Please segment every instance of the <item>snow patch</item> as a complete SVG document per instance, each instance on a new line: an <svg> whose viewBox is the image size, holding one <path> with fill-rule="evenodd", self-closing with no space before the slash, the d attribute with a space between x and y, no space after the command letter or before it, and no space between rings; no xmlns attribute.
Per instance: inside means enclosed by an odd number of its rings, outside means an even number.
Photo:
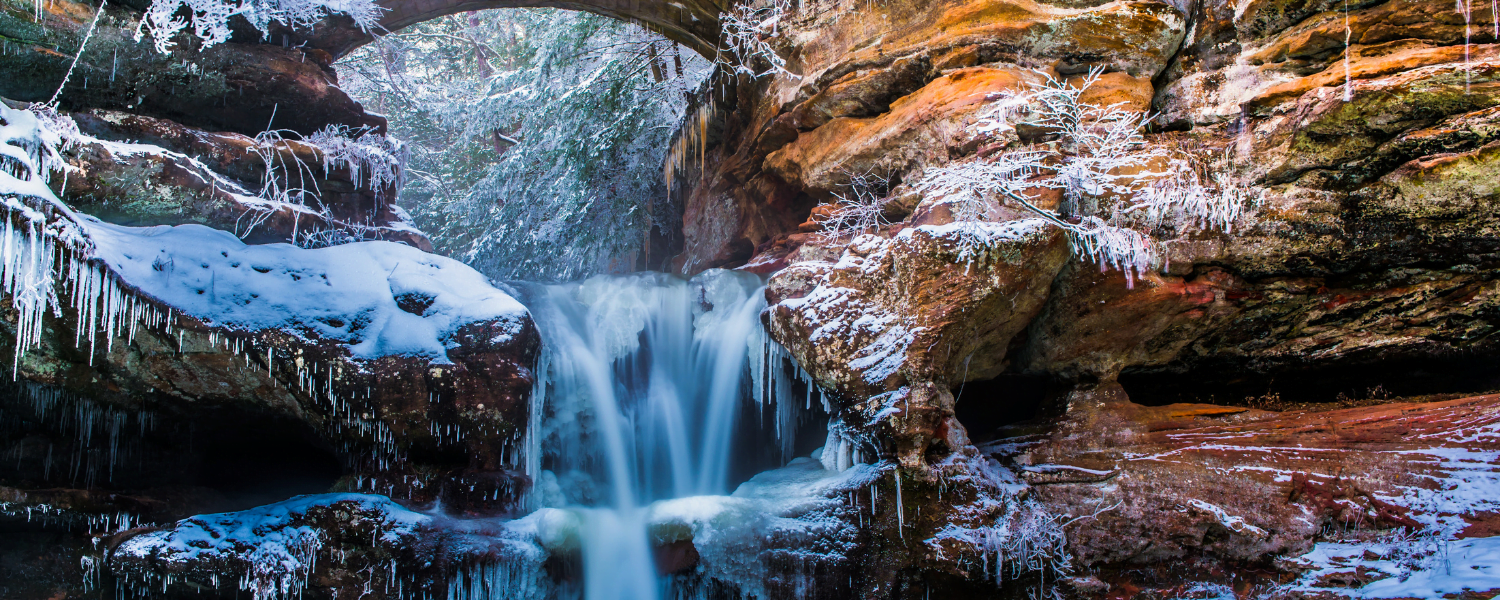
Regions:
<svg viewBox="0 0 1500 600"><path fill-rule="evenodd" d="M1319 542L1310 552L1290 560L1290 564L1308 570L1290 588L1295 591L1331 593L1337 597L1369 599L1458 597L1466 592L1482 592L1500 590L1500 537L1477 538L1449 541L1426 537L1398 537L1368 543L1347 543ZM1342 589L1333 587L1342 574L1369 583Z"/></svg>
<svg viewBox="0 0 1500 600"><path fill-rule="evenodd" d="M491 286L485 277L462 263L396 243L375 241L307 250L287 244L247 246L232 234L199 225L162 226L142 228L125 227L89 219L85 225L97 255L123 283L213 327L241 330L277 329L309 339L333 340L345 345L354 357L369 359L392 355L424 357L442 365L448 363L446 352L459 328L472 323L504 322L508 336L519 334L527 317L526 309L508 294ZM426 306L418 314L398 306L398 299L416 297Z"/></svg>
<svg viewBox="0 0 1500 600"><path fill-rule="evenodd" d="M360 494L323 494L299 496L284 501L243 511L195 516L178 522L171 528L149 532L129 538L115 548L114 555L158 566L156 573L164 571L185 576L190 573L218 587L220 575L239 574L239 589L250 592L253 600L272 600L298 596L306 586L320 552L327 542L327 532L309 520L309 513L316 509L358 512L376 531L371 542L392 545L403 543L432 517L405 509L386 497Z"/></svg>

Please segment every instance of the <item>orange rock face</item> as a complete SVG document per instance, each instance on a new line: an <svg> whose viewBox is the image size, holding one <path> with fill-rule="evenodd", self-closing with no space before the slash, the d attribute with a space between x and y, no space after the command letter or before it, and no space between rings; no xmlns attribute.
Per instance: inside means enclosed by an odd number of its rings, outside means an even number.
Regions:
<svg viewBox="0 0 1500 600"><path fill-rule="evenodd" d="M1446 492L1466 468L1451 457L1468 452L1483 482L1493 482L1495 396L1408 404L1364 390L1396 390L1393 396L1491 392L1500 311L1499 262L1500 99L1491 7L1475 5L1468 17L1442 2L1337 3L1260 0L1235 4L963 2L875 7L859 18L834 18L813 4L792 20L785 48L799 77L740 83L737 126L717 148L727 177L798 198L792 229L735 227L758 272L772 271L770 330L818 381L838 394L842 423L865 431L909 477L945 481L971 437L992 441L991 425L953 418L984 403L1038 404L1042 415L1018 436L989 447L1031 487L1033 498L1074 521L1066 530L1070 550L1103 580L1072 582L1079 598L1186 593L1151 578L1170 571L1248 587L1288 582L1304 569L1273 558L1303 553L1339 526L1354 537L1446 526L1471 536L1492 535L1494 508ZM1066 238L1007 243L1020 262L968 263L936 241L955 216L911 185L927 169L1048 142L1046 130L1017 130L982 139L969 133L980 111L1007 93L1024 92L1048 76L1075 81L1091 67L1105 71L1087 101L1155 113L1147 142L1177 155L1213 156L1214 170L1256 198L1247 217L1220 233L1161 231L1164 260L1132 287L1121 273L1070 255ZM885 214L895 222L850 241L830 242L821 229L857 174L876 173L891 183ZM948 392L998 376L1048 382L1048 397ZM1018 205L993 199L985 219L1012 226L1028 216ZM769 223L755 211L776 212L750 195L737 196L735 221ZM1367 399L1370 406L1323 410L1347 394ZM1250 409L1278 392L1297 396L1297 403ZM1326 579L1367 583L1380 576L1352 570ZM686 249L692 256L726 240L703 236ZM1036 204L1055 207L1061 193L1031 190ZM1114 381L1142 394L1133 404Z"/></svg>

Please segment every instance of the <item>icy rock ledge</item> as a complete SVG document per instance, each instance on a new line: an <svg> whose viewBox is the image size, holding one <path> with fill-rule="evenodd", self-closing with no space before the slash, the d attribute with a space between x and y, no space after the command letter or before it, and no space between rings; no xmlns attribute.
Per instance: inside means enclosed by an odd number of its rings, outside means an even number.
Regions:
<svg viewBox="0 0 1500 600"><path fill-rule="evenodd" d="M125 538L108 557L112 571L137 592L172 589L175 584L198 589L223 589L237 587L257 600L292 597L306 588L319 560L335 560L340 564L322 569L323 573L343 572L394 592L401 582L394 581L395 565L420 528L433 518L403 508L386 497L361 494L325 494L294 497L288 500L243 511L195 516L166 527Z"/></svg>
<svg viewBox="0 0 1500 600"><path fill-rule="evenodd" d="M345 464L346 490L374 491L426 503L440 495L457 511L504 512L526 486L518 464L539 337L527 309L476 271L456 261L390 242L360 242L312 250L285 244L248 245L226 232L194 224L137 228L110 224L73 210L49 188L49 176L80 171L61 152L72 145L90 142L70 119L43 107L21 110L0 106L0 259L0 285L15 311L13 330L12 376L92 399L133 416L145 410L200 425L215 415L221 429L234 429L245 416L267 416L291 428L309 426ZM125 152L124 144L105 144Z"/></svg>

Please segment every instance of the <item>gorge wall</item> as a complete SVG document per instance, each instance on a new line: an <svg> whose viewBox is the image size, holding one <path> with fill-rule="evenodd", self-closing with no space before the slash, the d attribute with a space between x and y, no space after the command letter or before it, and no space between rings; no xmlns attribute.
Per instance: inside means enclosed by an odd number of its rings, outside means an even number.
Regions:
<svg viewBox="0 0 1500 600"><path fill-rule="evenodd" d="M1474 550L1495 534L1499 405L1496 360L1500 68L1493 7L1401 0L1350 3L961 0L904 3L807 0L758 34L784 63L716 77L681 131L672 191L684 205L682 247L664 268L685 275L732 267L768 276L765 327L823 393L832 417L821 465L849 474L776 518L822 518L850 526L840 536L772 539L751 572L773 597L910 598L964 593L985 597L1210 597L1217 592L1334 598L1356 587L1403 580L1430 555L1390 541L1425 536ZM142 6L110 6L61 99L81 131L63 158L78 170L51 185L66 204L117 226L207 225L261 244L333 235L380 255L367 270L386 283L366 304L273 322L191 312L199 288L150 284L166 268L227 275L259 250L208 236L168 247L171 264L132 257L165 237L50 211L40 221L12 206L14 227L80 227L131 250L111 254L102 240L61 253L100 284L74 288L30 330L20 305L6 307L6 326L37 339L19 362L3 431L15 471L0 471L6 534L24 540L17 598L84 593L77 563L91 577L161 585L175 594L246 576L257 540L230 541L181 561L155 550L219 526L188 515L247 509L305 491L373 492L412 506L438 500L456 517L516 516L530 482L519 465L539 340L527 311L462 265L434 256L378 184L328 162L318 146L285 142L268 155L253 137L272 124L308 135L328 125L384 127L338 88L333 59L368 37L337 17L310 31L239 32L229 44L142 55L130 32ZM1146 145L1197 159L1222 184L1255 199L1227 231L1166 232L1159 265L1137 279L1077 256L1066 233L992 197L983 211L994 240L977 256L965 250L951 206L917 184L926 170L1053 142L1022 118L991 138L973 134L992 104L1051 79L1080 82L1094 74L1085 101L1151 113ZM257 509L342 556L264 585L331 596L459 595L455 572L517 561L516 526L461 526L367 495L322 503L294 502ZM49 100L94 14L92 5L61 0L36 7L4 0L1 96L26 103ZM568 6L641 21L705 55L715 54L721 5L645 3ZM657 567L666 575L708 577L711 526L666 520L653 525ZM317 166L318 210L255 204L262 172L286 161ZM873 177L886 222L851 239L828 236L821 217ZM382 318L434 330L430 352L400 355L367 349L384 337ZM325 248L281 252L261 275L330 277ZM389 3L392 27L439 14L519 3ZM565 536L540 542L549 578L576 577L578 542ZM252 495L256 473L294 471L306 482ZM1350 540L1387 550L1330 560L1326 543ZM117 330L97 318L122 309L150 316ZM1432 582L1432 593L1494 594L1500 582L1459 592Z"/></svg>

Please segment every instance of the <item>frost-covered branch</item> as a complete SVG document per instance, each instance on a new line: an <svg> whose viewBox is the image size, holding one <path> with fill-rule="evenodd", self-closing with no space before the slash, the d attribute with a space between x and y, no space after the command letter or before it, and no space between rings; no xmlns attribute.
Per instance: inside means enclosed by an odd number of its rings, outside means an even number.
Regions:
<svg viewBox="0 0 1500 600"><path fill-rule="evenodd" d="M886 200L885 196L890 186L888 179L871 173L861 174L849 174L848 192L843 194L835 193L836 201L834 210L821 221L823 238L830 240L845 240L890 223L884 216Z"/></svg>
<svg viewBox="0 0 1500 600"><path fill-rule="evenodd" d="M792 74L785 67L786 61L776 53L767 40L779 34L779 23L791 10L788 2L772 2L770 6L758 9L752 7L748 4L737 4L730 10L720 15L721 25L722 51L716 62L735 74L743 74L758 78L767 74L780 73ZM762 62L770 68L761 71Z"/></svg>
<svg viewBox="0 0 1500 600"><path fill-rule="evenodd" d="M229 20L235 16L242 16L264 34L268 33L270 24L275 21L292 28L308 28L331 15L348 15L364 32L376 28L384 9L371 0L154 0L139 23L136 34L138 40L146 33L150 34L159 52L169 52L175 45L174 37L191 26L194 35L202 40L206 48L227 41L230 35ZM191 14L190 19L177 16L184 9Z"/></svg>
<svg viewBox="0 0 1500 600"><path fill-rule="evenodd" d="M307 211L330 223L338 222L325 202L308 202L321 196L317 183L320 175L299 156L287 135L297 135L286 130L270 130L259 133L249 150L260 158L263 165L262 186L257 195L262 204L242 215L236 233L244 238L281 209L291 209L297 216ZM328 177L336 168L347 168L355 188L366 187L379 200L389 192L398 192L404 181L406 157L405 144L386 136L338 126L329 126L300 141L317 150L321 157L322 177ZM358 231L339 231L335 228L315 233L317 240L298 241L294 226L293 244L325 246L359 240ZM339 223L339 228L359 228L353 223Z"/></svg>
<svg viewBox="0 0 1500 600"><path fill-rule="evenodd" d="M1185 230L1218 230L1230 232L1247 207L1258 201L1262 195L1236 185L1220 172L1207 177L1209 182L1184 160L1174 160L1166 176L1156 180L1132 197L1130 202L1115 208L1113 221L1137 224L1148 230L1166 227L1173 227Z"/></svg>
<svg viewBox="0 0 1500 600"><path fill-rule="evenodd" d="M297 156L291 148L285 134L296 134L288 130L266 130L257 135L254 144L249 150L260 158L263 165L262 186L257 196L270 203L305 205L307 196L318 196L316 173Z"/></svg>

